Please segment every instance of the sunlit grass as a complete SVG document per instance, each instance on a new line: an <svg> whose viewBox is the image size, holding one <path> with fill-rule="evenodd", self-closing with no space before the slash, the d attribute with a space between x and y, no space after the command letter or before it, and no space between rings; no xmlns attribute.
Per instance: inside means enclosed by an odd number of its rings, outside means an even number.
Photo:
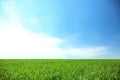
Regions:
<svg viewBox="0 0 120 80"><path fill-rule="evenodd" d="M64 59L59 60L55 59L54 60L52 59L41 60L37 59L30 59L32 60L26 59L27 60L23 59L25 60L0 60L0 80L120 80L120 60L86 60L81 60L77 59L75 60L69 59L64 60Z"/></svg>

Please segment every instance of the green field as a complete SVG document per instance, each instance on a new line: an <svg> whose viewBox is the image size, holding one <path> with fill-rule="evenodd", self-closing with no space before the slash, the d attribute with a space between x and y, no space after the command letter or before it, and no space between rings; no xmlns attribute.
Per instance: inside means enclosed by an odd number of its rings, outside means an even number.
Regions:
<svg viewBox="0 0 120 80"><path fill-rule="evenodd" d="M0 80L120 80L120 61L119 59L103 60L84 60L75 59L77 60L68 59L64 60L64 59L59 60L55 59L34 59L28 60L30 59L13 60L9 60L1 59L0 62Z"/></svg>

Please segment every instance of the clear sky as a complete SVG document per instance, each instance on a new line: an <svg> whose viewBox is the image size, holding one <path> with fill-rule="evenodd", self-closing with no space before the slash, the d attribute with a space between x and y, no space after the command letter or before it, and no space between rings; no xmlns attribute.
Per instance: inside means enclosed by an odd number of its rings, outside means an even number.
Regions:
<svg viewBox="0 0 120 80"><path fill-rule="evenodd" d="M120 1L118 0L0 0L0 58L76 58L110 58L120 58L120 5Z"/></svg>

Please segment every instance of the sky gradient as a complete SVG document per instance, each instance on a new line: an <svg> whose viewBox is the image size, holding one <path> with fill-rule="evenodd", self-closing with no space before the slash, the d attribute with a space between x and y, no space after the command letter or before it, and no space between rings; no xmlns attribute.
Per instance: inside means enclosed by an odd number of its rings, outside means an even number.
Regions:
<svg viewBox="0 0 120 80"><path fill-rule="evenodd" d="M120 1L118 0L0 0L0 58L54 58L70 58L74 59L79 58L81 59L86 58L84 59L93 58L120 58L120 5Z"/></svg>

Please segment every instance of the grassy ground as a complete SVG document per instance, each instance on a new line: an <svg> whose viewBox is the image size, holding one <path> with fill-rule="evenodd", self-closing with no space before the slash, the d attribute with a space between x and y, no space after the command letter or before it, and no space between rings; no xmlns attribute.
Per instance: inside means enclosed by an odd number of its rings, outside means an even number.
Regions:
<svg viewBox="0 0 120 80"><path fill-rule="evenodd" d="M120 80L120 61L119 59L113 60L78 60L80 59L74 60L61 60L53 59L55 60L50 59L46 60L36 60L38 59L34 60L35 59L28 60L30 59L24 60L2 60L1 58L0 63L0 80Z"/></svg>

